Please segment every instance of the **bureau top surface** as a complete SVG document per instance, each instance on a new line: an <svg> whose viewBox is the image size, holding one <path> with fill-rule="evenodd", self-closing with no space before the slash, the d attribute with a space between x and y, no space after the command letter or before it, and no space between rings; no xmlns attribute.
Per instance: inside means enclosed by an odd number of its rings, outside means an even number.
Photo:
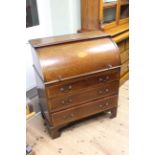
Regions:
<svg viewBox="0 0 155 155"><path fill-rule="evenodd" d="M48 42L45 47L45 44L41 46L37 46L35 51L41 67L42 69L43 77L43 81L46 82L57 82L66 79L71 78L75 78L79 76L82 76L91 74L95 72L102 71L111 68L120 66L120 60L119 51L117 46L111 39L111 38L99 32L97 34L95 33L84 33L80 39L79 34L76 34L79 36L73 35L75 36L73 37L78 39L73 39L74 41L67 40L68 38L68 34L66 39L60 41L60 37L57 41ZM70 38L73 38L72 34ZM85 38L89 38L90 39L85 39Z"/></svg>
<svg viewBox="0 0 155 155"><path fill-rule="evenodd" d="M90 40L96 38L102 38L111 36L107 34L106 34L101 31L91 31L93 32L89 32L74 34L64 35L52 37L48 37L35 39L29 41L31 45L35 48L43 47L51 45L62 44L68 42L72 42L86 40Z"/></svg>

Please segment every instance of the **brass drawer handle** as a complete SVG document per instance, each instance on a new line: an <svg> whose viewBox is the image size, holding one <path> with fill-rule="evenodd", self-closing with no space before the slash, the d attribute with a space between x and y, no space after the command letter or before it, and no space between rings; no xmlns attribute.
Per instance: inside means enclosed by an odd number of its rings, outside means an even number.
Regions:
<svg viewBox="0 0 155 155"><path fill-rule="evenodd" d="M70 97L67 101L63 100L61 102L62 106L63 105L70 103L72 103L72 101L73 101Z"/></svg>
<svg viewBox="0 0 155 155"><path fill-rule="evenodd" d="M71 90L72 88L71 84L70 86L69 84L68 89Z"/></svg>
<svg viewBox="0 0 155 155"><path fill-rule="evenodd" d="M74 118L75 115L73 113L65 116L62 117L65 119L69 119Z"/></svg>
<svg viewBox="0 0 155 155"><path fill-rule="evenodd" d="M99 90L99 94L104 94L104 92L108 93L109 91L109 89L107 88L103 91L104 90Z"/></svg>
<svg viewBox="0 0 155 155"><path fill-rule="evenodd" d="M110 77L108 75L104 78L100 77L99 79L99 83L100 82L106 81L110 79Z"/></svg>
<svg viewBox="0 0 155 155"><path fill-rule="evenodd" d="M109 92L109 89L107 88L106 87L105 92Z"/></svg>
<svg viewBox="0 0 155 155"><path fill-rule="evenodd" d="M107 74L106 79L107 80L111 79L110 78Z"/></svg>
<svg viewBox="0 0 155 155"><path fill-rule="evenodd" d="M73 103L71 102L74 100L70 99L68 101L69 103Z"/></svg>
<svg viewBox="0 0 155 155"><path fill-rule="evenodd" d="M104 105L100 104L99 106L100 108L104 108L106 106L109 106L109 102L106 102L104 107Z"/></svg>
<svg viewBox="0 0 155 155"><path fill-rule="evenodd" d="M72 88L72 86L70 84L68 87L67 85L66 91L69 90L73 89ZM65 90L64 86L63 88L62 86L60 89L61 92L64 92ZM65 87L66 87L66 86L65 85Z"/></svg>
<svg viewBox="0 0 155 155"><path fill-rule="evenodd" d="M103 105L99 105L100 108L103 108Z"/></svg>
<svg viewBox="0 0 155 155"><path fill-rule="evenodd" d="M103 91L101 90L100 89L99 94L103 94Z"/></svg>
<svg viewBox="0 0 155 155"><path fill-rule="evenodd" d="M63 92L66 90L62 87L61 89L60 87L60 91Z"/></svg>
<svg viewBox="0 0 155 155"><path fill-rule="evenodd" d="M63 100L61 102L63 106L65 103L65 101Z"/></svg>
<svg viewBox="0 0 155 155"><path fill-rule="evenodd" d="M107 106L109 106L109 103L107 102L104 104Z"/></svg>
<svg viewBox="0 0 155 155"><path fill-rule="evenodd" d="M99 80L99 82L103 82L104 80L104 79L100 77Z"/></svg>

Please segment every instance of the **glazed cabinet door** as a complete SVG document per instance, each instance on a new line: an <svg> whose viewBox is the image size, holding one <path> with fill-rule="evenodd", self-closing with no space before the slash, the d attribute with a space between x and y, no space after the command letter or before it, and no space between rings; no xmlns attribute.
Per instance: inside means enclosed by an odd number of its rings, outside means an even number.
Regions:
<svg viewBox="0 0 155 155"><path fill-rule="evenodd" d="M129 0L121 0L120 3L120 19L124 19L129 17Z"/></svg>
<svg viewBox="0 0 155 155"><path fill-rule="evenodd" d="M103 0L103 24L106 24L116 22L117 14L117 0Z"/></svg>

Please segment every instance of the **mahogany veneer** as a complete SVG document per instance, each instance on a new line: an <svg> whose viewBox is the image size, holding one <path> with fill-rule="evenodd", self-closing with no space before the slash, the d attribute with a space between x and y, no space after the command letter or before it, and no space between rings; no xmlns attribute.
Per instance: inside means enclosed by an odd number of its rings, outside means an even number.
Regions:
<svg viewBox="0 0 155 155"><path fill-rule="evenodd" d="M80 32L93 31L99 30L103 31L103 33L109 34L117 44L120 49L121 52L124 52L123 57L121 53L121 67L123 68L125 64L125 63L129 62L129 36L129 14L128 16L129 8L129 0L119 0L112 2L107 3L106 4L104 0L81 0L81 28ZM105 11L112 8L114 9L115 7L115 19L111 21L107 22L106 23ZM120 84L123 84L129 77L129 68L128 70L129 63L122 75L121 73L120 80L121 80ZM113 11L109 11L109 12L108 16L111 17L113 13L114 10ZM126 8L125 10L122 8ZM120 10L124 10L123 12Z"/></svg>
<svg viewBox="0 0 155 155"><path fill-rule="evenodd" d="M106 35L103 32L97 31L93 32L72 35L68 35L57 37L37 39L29 41L34 49L33 51L34 67L36 74L41 110L46 123L52 138L56 138L60 136L60 129L70 123L101 112L110 111L111 113L111 118L116 117L117 107L118 93L120 73L120 67L121 63L119 50L117 46L110 36Z"/></svg>

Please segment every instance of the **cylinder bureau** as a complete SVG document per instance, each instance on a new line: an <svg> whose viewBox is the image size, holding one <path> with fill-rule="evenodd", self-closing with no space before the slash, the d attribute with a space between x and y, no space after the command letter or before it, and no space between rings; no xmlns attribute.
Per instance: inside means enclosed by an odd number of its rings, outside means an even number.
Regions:
<svg viewBox="0 0 155 155"><path fill-rule="evenodd" d="M36 75L37 85L39 97L39 103L41 108L41 112L46 124L50 134L52 138L56 138L60 136L60 129L61 129L71 123L93 115L104 112L111 112L111 118L116 117L119 88L120 68L120 59L119 50L117 46L110 36L107 35L100 31L93 31L95 32L90 32L54 37L42 38L38 39L30 40L30 44L32 45L32 49L34 65L33 65Z"/></svg>

